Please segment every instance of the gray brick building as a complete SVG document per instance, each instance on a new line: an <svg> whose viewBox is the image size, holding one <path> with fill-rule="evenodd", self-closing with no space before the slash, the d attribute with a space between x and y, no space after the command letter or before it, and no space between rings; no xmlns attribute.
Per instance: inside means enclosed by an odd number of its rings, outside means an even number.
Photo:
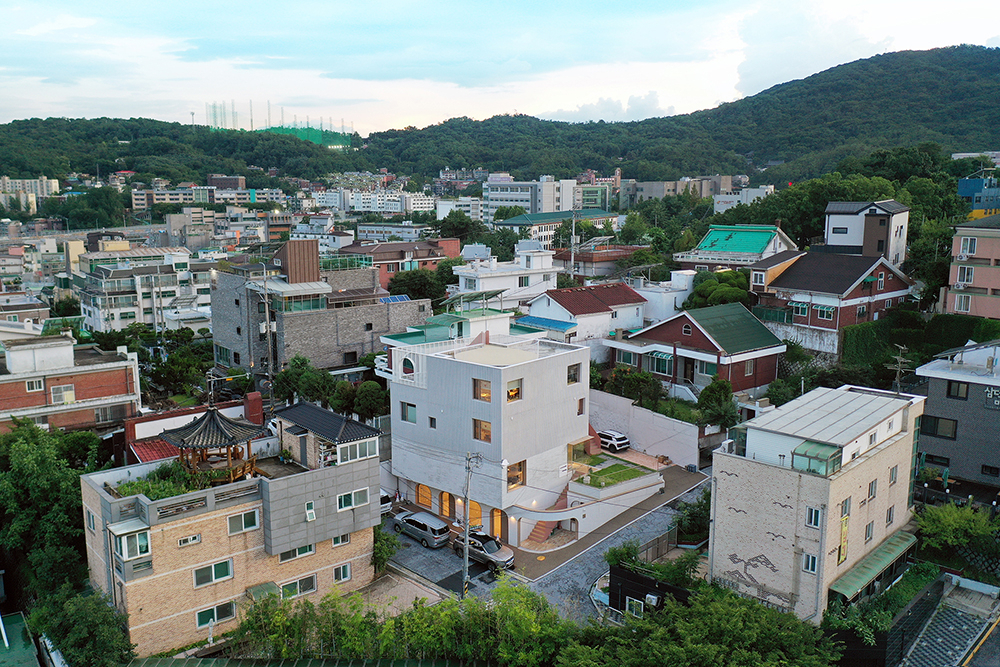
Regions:
<svg viewBox="0 0 1000 667"><path fill-rule="evenodd" d="M421 325L433 313L429 300L397 300L379 286L378 269L370 267L321 270L315 240L292 240L283 246L270 263L235 266L216 273L212 281L213 331L216 365L223 368L238 367L249 369L259 377L266 376L269 362L274 373L280 372L296 354L304 356L317 368L335 369L356 366L359 359L369 353L382 350L381 335L404 332L411 326Z"/></svg>

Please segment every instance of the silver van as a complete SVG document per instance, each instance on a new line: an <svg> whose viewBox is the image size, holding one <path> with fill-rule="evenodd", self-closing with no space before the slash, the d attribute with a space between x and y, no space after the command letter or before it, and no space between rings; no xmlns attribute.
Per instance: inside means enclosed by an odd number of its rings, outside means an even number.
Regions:
<svg viewBox="0 0 1000 667"><path fill-rule="evenodd" d="M392 529L398 533L403 532L417 540L425 547L432 548L438 548L447 544L449 540L450 530L447 523L435 516L427 512L415 512L405 511L391 517Z"/></svg>

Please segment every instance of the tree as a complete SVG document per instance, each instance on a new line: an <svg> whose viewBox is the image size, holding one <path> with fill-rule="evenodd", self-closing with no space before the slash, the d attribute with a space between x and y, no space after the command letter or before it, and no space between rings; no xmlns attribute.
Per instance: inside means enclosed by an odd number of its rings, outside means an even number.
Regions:
<svg viewBox="0 0 1000 667"><path fill-rule="evenodd" d="M662 386L660 381L647 371L641 371L625 366L619 366L612 371L604 387L604 391L632 399L642 407L650 409L655 409L662 393Z"/></svg>
<svg viewBox="0 0 1000 667"><path fill-rule="evenodd" d="M629 212L624 225L618 235L620 241L625 244L631 245L640 243L649 230L648 226L639 214L633 212Z"/></svg>
<svg viewBox="0 0 1000 667"><path fill-rule="evenodd" d="M441 286L458 283L458 276L452 271L453 267L463 265L467 262L461 257L447 258L438 262L435 271L436 279Z"/></svg>
<svg viewBox="0 0 1000 667"><path fill-rule="evenodd" d="M349 415L354 412L354 406L356 399L356 389L354 383L347 381L340 381L336 385L330 407L336 412L346 415Z"/></svg>
<svg viewBox="0 0 1000 667"><path fill-rule="evenodd" d="M375 569L376 574L380 574L384 571L393 555L397 552L401 545L400 541L396 535L388 530L384 524L374 528L374 541L372 553L372 564Z"/></svg>
<svg viewBox="0 0 1000 667"><path fill-rule="evenodd" d="M310 367L304 371L299 380L300 393L306 400L320 404L325 408L329 407L331 398L338 383L328 372Z"/></svg>
<svg viewBox="0 0 1000 667"><path fill-rule="evenodd" d="M559 273L557 276L557 280L556 285L558 289L570 288L575 287L579 287L580 285L576 280L569 275L564 273Z"/></svg>
<svg viewBox="0 0 1000 667"><path fill-rule="evenodd" d="M119 667L130 662L135 657L134 646L126 638L127 617L118 610L104 594L78 594L69 586L64 586L57 591L41 599L29 616L29 623L36 632L45 634L58 648L69 665L85 667Z"/></svg>
<svg viewBox="0 0 1000 667"><path fill-rule="evenodd" d="M942 505L926 507L924 512L917 517L924 545L929 548L952 550L991 536L1000 528L997 522L990 519L988 512L978 511L970 505L959 506L957 503L947 502Z"/></svg>
<svg viewBox="0 0 1000 667"><path fill-rule="evenodd" d="M498 206L493 215L493 221L498 222L510 219L528 213L521 205L513 205L511 206Z"/></svg>
<svg viewBox="0 0 1000 667"><path fill-rule="evenodd" d="M749 283L745 274L741 271L726 271L718 273L711 274L699 281L705 272L697 274L695 278L695 289L682 306L686 310L737 302L747 305L749 301Z"/></svg>
<svg viewBox="0 0 1000 667"><path fill-rule="evenodd" d="M484 233L486 229L482 222L475 221L462 211L456 209L450 212L438 225L438 232L442 238L457 238L465 242L479 234Z"/></svg>
<svg viewBox="0 0 1000 667"><path fill-rule="evenodd" d="M436 302L445 296L445 287L437 279L437 274L431 270L422 268L396 273L390 280L388 286L390 294L396 295L403 294L407 295L412 299L429 299Z"/></svg>
<svg viewBox="0 0 1000 667"><path fill-rule="evenodd" d="M74 297L70 296L62 299L54 303L50 310L50 317L71 317L81 315L80 302Z"/></svg>
<svg viewBox="0 0 1000 667"><path fill-rule="evenodd" d="M309 360L300 355L295 355L288 363L288 368L284 369L274 377L273 384L273 393L275 398L280 401L288 401L293 399L295 395L300 392L300 387L301 379L306 371L312 368Z"/></svg>
<svg viewBox="0 0 1000 667"><path fill-rule="evenodd" d="M378 383L374 381L365 381L357 389L354 407L354 411L362 420L367 421L375 417L386 413L387 409L387 398L386 393Z"/></svg>
<svg viewBox="0 0 1000 667"><path fill-rule="evenodd" d="M724 429L728 429L740 421L733 399L731 382L715 375L712 382L701 391L698 398L698 407L701 413L700 424L705 425L712 424L717 425Z"/></svg>

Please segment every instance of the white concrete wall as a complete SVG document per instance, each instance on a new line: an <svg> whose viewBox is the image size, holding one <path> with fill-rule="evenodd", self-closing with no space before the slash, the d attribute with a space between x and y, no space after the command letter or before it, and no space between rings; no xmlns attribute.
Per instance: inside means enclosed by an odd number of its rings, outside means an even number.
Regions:
<svg viewBox="0 0 1000 667"><path fill-rule="evenodd" d="M836 330L816 328L765 321L765 326L780 339L795 341L809 350L839 355L839 336Z"/></svg>
<svg viewBox="0 0 1000 667"><path fill-rule="evenodd" d="M598 431L608 429L617 430L629 436L633 448L652 456L667 456L678 465L698 464L699 459L698 444L698 426L671 418L634 405L630 399L591 389L590 394L590 424Z"/></svg>

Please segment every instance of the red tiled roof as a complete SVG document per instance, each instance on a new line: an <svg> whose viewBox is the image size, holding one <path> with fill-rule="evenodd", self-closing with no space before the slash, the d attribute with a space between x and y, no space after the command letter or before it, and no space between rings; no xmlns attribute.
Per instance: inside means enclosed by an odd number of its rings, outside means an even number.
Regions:
<svg viewBox="0 0 1000 667"><path fill-rule="evenodd" d="M177 457L180 454L178 448L166 442L158 436L154 436L133 442L130 446L137 460L142 463Z"/></svg>
<svg viewBox="0 0 1000 667"><path fill-rule="evenodd" d="M551 290L547 290L546 294L573 315L580 315L604 312L610 312L614 306L645 303L645 299L625 283L610 283L598 285Z"/></svg>

